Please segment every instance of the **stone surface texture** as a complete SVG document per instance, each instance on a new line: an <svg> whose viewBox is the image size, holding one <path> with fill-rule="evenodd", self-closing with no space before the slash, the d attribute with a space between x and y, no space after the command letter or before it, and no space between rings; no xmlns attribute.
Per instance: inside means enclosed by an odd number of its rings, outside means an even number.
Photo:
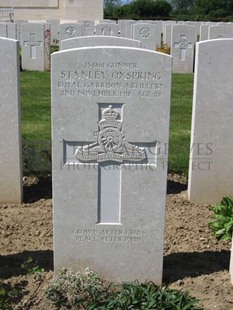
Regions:
<svg viewBox="0 0 233 310"><path fill-rule="evenodd" d="M53 166L54 237L55 270L65 266L77 269L82 269L88 266L95 270L105 279L112 281L152 280L158 284L162 281L165 206L167 166L167 149L169 125L171 82L171 56L143 49L124 47L93 47L60 51L52 55L52 116ZM140 159L132 159L134 154L140 152Z"/></svg>
<svg viewBox="0 0 233 310"><path fill-rule="evenodd" d="M21 145L20 106L19 83L19 51L18 42L14 40L0 38L0 61L1 65L0 82L0 131L1 135L0 144L0 202L15 203L21 203L22 199L22 168Z"/></svg>
<svg viewBox="0 0 233 310"><path fill-rule="evenodd" d="M69 49L74 48L78 48L92 46L123 46L136 47L140 48L141 46L141 42L137 40L130 39L118 37L110 36L112 37L102 36L89 36L87 37L78 37L61 41L61 50Z"/></svg>
<svg viewBox="0 0 233 310"><path fill-rule="evenodd" d="M231 39L214 40L204 41L197 44L194 87L192 122L190 163L189 172L189 183L188 192L190 201L196 203L219 203L224 196L233 196L233 146L232 142L233 130L231 123L233 115L232 103L233 91L233 68L231 65L233 62L233 40Z"/></svg>

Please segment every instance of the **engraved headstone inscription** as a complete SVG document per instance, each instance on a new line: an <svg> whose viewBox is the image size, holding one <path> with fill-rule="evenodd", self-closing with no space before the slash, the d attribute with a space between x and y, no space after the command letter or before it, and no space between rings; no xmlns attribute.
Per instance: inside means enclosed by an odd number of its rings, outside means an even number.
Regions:
<svg viewBox="0 0 233 310"><path fill-rule="evenodd" d="M88 266L95 270L104 278L111 281L152 280L160 285L162 278L164 228L167 164L167 146L168 140L171 82L171 57L153 51L130 47L99 46L65 50L52 54L52 110L53 170L54 228L54 247L55 269L63 267L71 267L77 270Z"/></svg>
<svg viewBox="0 0 233 310"><path fill-rule="evenodd" d="M19 50L18 41L10 39L0 38L0 62L1 66L0 77L0 131L1 135L0 144L0 202L13 203L21 203L22 199L22 164L20 124L20 107L19 84Z"/></svg>

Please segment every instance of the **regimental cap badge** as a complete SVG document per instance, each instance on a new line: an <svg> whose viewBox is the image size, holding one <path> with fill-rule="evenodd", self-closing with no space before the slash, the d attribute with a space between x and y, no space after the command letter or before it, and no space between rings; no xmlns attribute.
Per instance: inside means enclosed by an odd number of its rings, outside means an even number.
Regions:
<svg viewBox="0 0 233 310"><path fill-rule="evenodd" d="M119 129L120 130L122 126L122 121L118 120L117 118L119 117L119 113L110 105L107 109L103 110L102 114L102 118L100 122L99 120L99 126L100 130L102 130L108 127L114 127Z"/></svg>

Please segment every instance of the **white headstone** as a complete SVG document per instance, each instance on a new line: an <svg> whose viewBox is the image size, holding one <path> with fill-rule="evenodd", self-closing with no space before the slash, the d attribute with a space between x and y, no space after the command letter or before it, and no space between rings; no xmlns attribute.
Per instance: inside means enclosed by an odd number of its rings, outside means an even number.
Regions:
<svg viewBox="0 0 233 310"><path fill-rule="evenodd" d="M232 103L233 93L233 52L233 39L223 39L221 40L212 40L200 42L197 46L196 51L195 77L194 86L193 109L192 119L191 146L188 193L190 201L196 203L218 203L225 196L232 196L233 192L233 146L232 142L233 132L233 126L231 126L233 115Z"/></svg>
<svg viewBox="0 0 233 310"><path fill-rule="evenodd" d="M93 20L83 20L79 22L82 23L84 26L84 36L93 36L94 34L95 24Z"/></svg>
<svg viewBox="0 0 233 310"><path fill-rule="evenodd" d="M132 24L137 23L133 20L118 20L118 24L120 28L120 35L121 37L132 38Z"/></svg>
<svg viewBox="0 0 233 310"><path fill-rule="evenodd" d="M8 38L16 40L17 38L16 24L14 23L8 23L7 26L7 36Z"/></svg>
<svg viewBox="0 0 233 310"><path fill-rule="evenodd" d="M120 30L119 25L112 23L102 23L97 25L96 26L96 35L114 36L119 36L119 32Z"/></svg>
<svg viewBox="0 0 233 310"><path fill-rule="evenodd" d="M172 28L171 50L171 54L173 57L173 72L176 73L192 73L193 71L194 51L195 41L196 43L195 34L195 29L193 26L185 25L173 25Z"/></svg>
<svg viewBox="0 0 233 310"><path fill-rule="evenodd" d="M65 24L60 24L60 43L63 40L75 37L83 36L84 34L84 26L83 24L73 23L63 23Z"/></svg>
<svg viewBox="0 0 233 310"><path fill-rule="evenodd" d="M157 33L156 38L157 36L156 41L157 39L156 43L156 46L159 47L161 46L162 35L163 33L164 25L164 21L150 21L151 24L155 24L156 25Z"/></svg>
<svg viewBox="0 0 233 310"><path fill-rule="evenodd" d="M28 22L27 20L15 20L16 28L16 37L20 44L21 46L22 40L22 36L21 25L25 23L29 23Z"/></svg>
<svg viewBox="0 0 233 310"><path fill-rule="evenodd" d="M208 38L211 39L216 39L229 38L233 38L233 27L231 26L217 25L219 26L210 26L209 29Z"/></svg>
<svg viewBox="0 0 233 310"><path fill-rule="evenodd" d="M50 57L45 51L45 24L35 24L37 23L32 24L28 23L28 24L21 24L22 38L22 68L25 70L32 70L45 71L47 62L45 56Z"/></svg>
<svg viewBox="0 0 233 310"><path fill-rule="evenodd" d="M90 267L97 271L102 277L110 281L152 280L160 285L162 277L166 183L166 146L168 141L171 82L171 56L143 49L123 47L93 47L61 51L52 55L52 98L53 184L54 220L54 242L55 268L68 267L75 269Z"/></svg>
<svg viewBox="0 0 233 310"><path fill-rule="evenodd" d="M4 37L7 38L7 24L5 23L0 23L0 37Z"/></svg>
<svg viewBox="0 0 233 310"><path fill-rule="evenodd" d="M200 29L200 41L208 40L208 36L209 28L211 26L207 25L202 25Z"/></svg>
<svg viewBox="0 0 233 310"><path fill-rule="evenodd" d="M155 24L137 23L132 25L133 29L133 39L141 41L141 47L144 48L156 51L156 42L157 35L156 37L157 25Z"/></svg>
<svg viewBox="0 0 233 310"><path fill-rule="evenodd" d="M86 37L78 37L61 41L61 50L84 47L93 46L121 46L136 47L140 48L141 46L141 42L136 40L125 38L110 36L112 37L102 36L90 36Z"/></svg>
<svg viewBox="0 0 233 310"><path fill-rule="evenodd" d="M193 22L189 21L185 23L185 24L193 26L195 29L196 40L197 42L199 37L200 39L200 29L202 22L197 21Z"/></svg>
<svg viewBox="0 0 233 310"><path fill-rule="evenodd" d="M165 35L166 30L166 26L169 25L176 25L176 21L169 20L165 20L167 21L164 21L163 26L163 35Z"/></svg>
<svg viewBox="0 0 233 310"><path fill-rule="evenodd" d="M1 137L0 142L0 202L13 203L21 203L22 199L22 161L21 138L21 128L20 124L21 120L20 113L19 77L19 49L18 42L15 40L0 38L0 62L1 66L0 77L0 130Z"/></svg>
<svg viewBox="0 0 233 310"><path fill-rule="evenodd" d="M170 48L171 46L171 35L172 27L173 25L171 24L169 24L165 26L165 30L163 38L163 42L169 46Z"/></svg>

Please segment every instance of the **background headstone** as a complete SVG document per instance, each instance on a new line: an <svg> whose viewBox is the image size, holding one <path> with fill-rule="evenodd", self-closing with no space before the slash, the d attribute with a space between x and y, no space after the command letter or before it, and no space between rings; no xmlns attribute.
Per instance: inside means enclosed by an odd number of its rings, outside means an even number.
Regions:
<svg viewBox="0 0 233 310"><path fill-rule="evenodd" d="M112 23L101 23L97 25L96 26L96 35L114 36L119 36L119 32L120 30L119 25Z"/></svg>
<svg viewBox="0 0 233 310"><path fill-rule="evenodd" d="M48 62L45 57L49 57L48 53L45 50L45 24L28 23L28 24L21 24L22 38L22 68L25 70L32 70L45 71Z"/></svg>
<svg viewBox="0 0 233 310"><path fill-rule="evenodd" d="M232 102L233 94L233 66L230 65L233 63L233 39L202 41L197 45L195 71L194 90L192 119L191 146L189 174L188 193L190 201L196 203L219 203L224 196L232 196L233 192L233 146L232 142L233 132L232 120L233 116Z"/></svg>
<svg viewBox="0 0 233 310"><path fill-rule="evenodd" d="M232 38L233 38L233 27L231 26L221 25L217 25L219 26L210 26L209 28L208 37L210 40L213 39Z"/></svg>
<svg viewBox="0 0 233 310"><path fill-rule="evenodd" d="M208 36L209 28L211 26L207 25L202 25L200 28L200 41L208 40Z"/></svg>
<svg viewBox="0 0 233 310"><path fill-rule="evenodd" d="M120 28L120 35L121 37L132 38L132 30L131 28L132 24L137 23L133 20L118 20L118 24Z"/></svg>
<svg viewBox="0 0 233 310"><path fill-rule="evenodd" d="M169 24L165 26L165 29L163 37L163 42L169 46L170 48L171 46L171 29L173 25L171 24Z"/></svg>
<svg viewBox="0 0 233 310"><path fill-rule="evenodd" d="M83 20L79 22L84 25L84 36L93 36L94 34L95 24L93 20Z"/></svg>
<svg viewBox="0 0 233 310"><path fill-rule="evenodd" d="M99 272L100 276L110 281L152 280L161 285L162 277L166 183L167 170L162 164L167 157L165 149L168 141L170 96L171 90L171 56L143 49L123 47L93 47L62 51L52 54L52 112L53 126L52 130L53 154L54 247L55 261L55 270L65 266L80 270L88 266Z"/></svg>
<svg viewBox="0 0 233 310"><path fill-rule="evenodd" d="M16 24L14 23L8 23L7 26L7 36L8 38L16 40L17 38Z"/></svg>
<svg viewBox="0 0 233 310"><path fill-rule="evenodd" d="M156 51L156 42L157 37L156 35L157 25L155 24L137 23L132 25L133 29L133 39L141 41L141 47L144 48Z"/></svg>
<svg viewBox="0 0 233 310"><path fill-rule="evenodd" d="M1 137L0 142L0 202L11 203L22 203L22 161L21 138L21 126L19 85L19 49L18 42L14 40L0 38L0 62L1 66L0 77L0 133Z"/></svg>
<svg viewBox="0 0 233 310"><path fill-rule="evenodd" d="M65 24L60 24L60 43L62 40L69 39L75 37L83 36L84 32L84 26L83 24L73 23L63 23Z"/></svg>
<svg viewBox="0 0 233 310"><path fill-rule="evenodd" d="M193 26L185 25L173 25L172 28L171 50L171 54L173 57L173 72L176 73L192 73L193 71L194 52L194 48L196 40L195 28Z"/></svg>
<svg viewBox="0 0 233 310"><path fill-rule="evenodd" d="M15 20L16 28L16 38L19 42L21 46L22 38L22 33L21 28L22 24L24 24L25 22L25 24L29 22L26 20Z"/></svg>
<svg viewBox="0 0 233 310"><path fill-rule="evenodd" d="M5 23L0 23L0 37L4 37L7 38L7 24Z"/></svg>
<svg viewBox="0 0 233 310"><path fill-rule="evenodd" d="M50 24L51 34L51 45L58 45L60 36L59 37L60 25L60 21L57 19L50 19L52 20L47 20L47 23Z"/></svg>
<svg viewBox="0 0 233 310"><path fill-rule="evenodd" d="M86 37L78 37L61 41L61 50L84 47L93 46L125 46L136 47L140 48L141 46L141 42L136 40L125 38L110 36L112 37L102 36L90 36Z"/></svg>

